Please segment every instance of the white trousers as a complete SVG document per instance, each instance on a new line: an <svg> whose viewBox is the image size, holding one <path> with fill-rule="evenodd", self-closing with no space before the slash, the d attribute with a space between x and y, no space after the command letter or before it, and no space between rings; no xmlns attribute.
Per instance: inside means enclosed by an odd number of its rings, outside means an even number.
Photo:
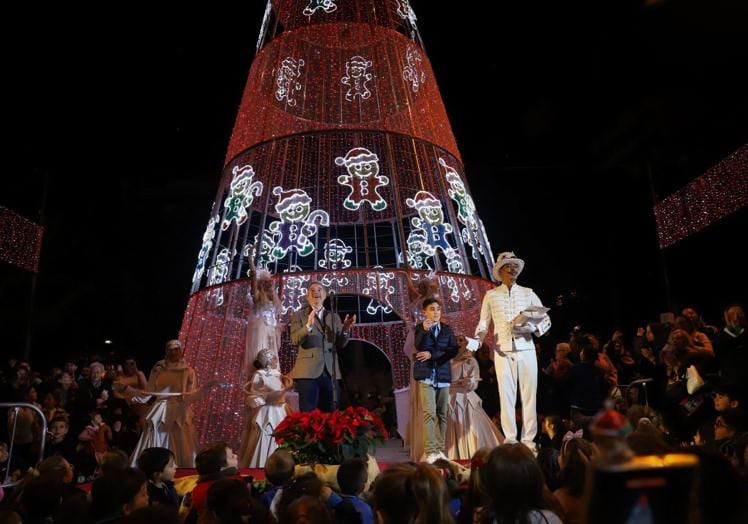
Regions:
<svg viewBox="0 0 748 524"><path fill-rule="evenodd" d="M494 352L494 361L500 398L501 420L502 429L507 443L518 442L515 410L518 386L522 407L522 431L520 441L529 447L534 449L535 446L533 442L537 432L536 394L537 390L537 359L535 350L527 350L515 352Z"/></svg>

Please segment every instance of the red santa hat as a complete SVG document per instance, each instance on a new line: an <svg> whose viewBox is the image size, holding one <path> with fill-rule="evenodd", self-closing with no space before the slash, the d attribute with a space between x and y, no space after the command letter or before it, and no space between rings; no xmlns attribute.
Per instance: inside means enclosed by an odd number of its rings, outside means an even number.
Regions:
<svg viewBox="0 0 748 524"><path fill-rule="evenodd" d="M406 205L417 210L424 208L431 208L435 207L440 208L441 204L440 202L434 195L427 191L418 191L413 199L410 198L406 199Z"/></svg>
<svg viewBox="0 0 748 524"><path fill-rule="evenodd" d="M232 172L234 176L230 184L230 186L233 190L239 183L247 179L254 177L255 173L252 166L248 164L244 166L233 166Z"/></svg>
<svg viewBox="0 0 748 524"><path fill-rule="evenodd" d="M597 413L590 424L590 430L594 436L623 437L631 433L632 429L627 417L612 408L612 404L608 401L605 408L601 411Z"/></svg>
<svg viewBox="0 0 748 524"><path fill-rule="evenodd" d="M339 166L343 166L347 167L351 165L357 165L365 163L378 162L378 155L365 148L360 147L349 150L345 157L337 157L335 160L335 164Z"/></svg>
<svg viewBox="0 0 748 524"><path fill-rule="evenodd" d="M449 183L454 183L458 182L462 183L461 179L456 171L453 167L449 166L443 158L439 157L438 162L440 165L444 167L446 172L445 177Z"/></svg>
<svg viewBox="0 0 748 524"><path fill-rule="evenodd" d="M309 204L312 200L305 191L298 189L294 189L286 191L285 192L281 186L276 186L273 190L273 194L279 196L279 201L274 207L279 214L298 204Z"/></svg>

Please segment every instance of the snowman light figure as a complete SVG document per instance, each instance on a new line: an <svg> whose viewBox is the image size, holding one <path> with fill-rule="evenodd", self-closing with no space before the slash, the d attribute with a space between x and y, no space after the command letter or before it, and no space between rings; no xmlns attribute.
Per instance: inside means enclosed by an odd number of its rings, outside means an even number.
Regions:
<svg viewBox="0 0 748 524"><path fill-rule="evenodd" d="M317 210L310 212L310 205L312 200L305 191L298 189L284 191L282 187L278 186L273 189L273 194L279 197L278 203L274 206L280 217L280 221L274 221L267 227L273 237L273 246L270 255L273 261L283 259L292 248L301 256L309 256L315 249L309 238L316 234L319 226L329 226L329 216L324 210Z"/></svg>
<svg viewBox="0 0 748 524"><path fill-rule="evenodd" d="M368 202L374 211L382 211L387 207L387 203L379 193L379 188L389 185L389 178L379 174L379 160L376 154L365 148L360 147L352 149L343 157L338 157L334 160L336 165L345 167L348 174L340 175L337 180L339 184L350 188L350 194L345 198L343 205L347 210L357 211L364 202Z"/></svg>
<svg viewBox="0 0 748 524"><path fill-rule="evenodd" d="M255 197L261 195L263 188L263 184L259 181L253 181L255 173L251 165L246 165L241 167L235 166L232 171L234 176L230 184L229 195L224 204L226 210L226 214L220 227L224 231L228 229L232 221L236 222L237 226L241 226L248 218L247 208L251 206Z"/></svg>
<svg viewBox="0 0 748 524"><path fill-rule="evenodd" d="M406 198L406 205L417 210L419 216L411 219L413 227L422 230L425 240L416 250L420 248L427 256L434 256L440 249L447 259L448 271L461 273L463 268L458 252L449 244L447 237L453 230L452 225L444 222L444 216L440 201L434 195L427 191L418 191L414 198Z"/></svg>

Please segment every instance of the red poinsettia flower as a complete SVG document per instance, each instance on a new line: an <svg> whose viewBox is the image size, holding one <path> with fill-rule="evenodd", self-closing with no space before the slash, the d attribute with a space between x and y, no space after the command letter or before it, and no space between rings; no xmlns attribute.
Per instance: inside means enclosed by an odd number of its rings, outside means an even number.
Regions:
<svg viewBox="0 0 748 524"><path fill-rule="evenodd" d="M349 408L331 413L325 413L318 410L290 415L279 424L273 435L280 447L291 450L300 462L339 462L350 456L364 456L374 444L387 438L387 433L380 418L363 407Z"/></svg>

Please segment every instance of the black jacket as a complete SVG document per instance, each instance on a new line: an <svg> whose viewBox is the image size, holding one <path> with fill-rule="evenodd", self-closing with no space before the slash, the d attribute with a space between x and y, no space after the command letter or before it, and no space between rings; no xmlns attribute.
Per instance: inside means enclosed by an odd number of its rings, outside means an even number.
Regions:
<svg viewBox="0 0 748 524"><path fill-rule="evenodd" d="M415 380L422 380L432 377L432 370L436 367L436 376L437 382L446 383L451 383L451 369L450 360L456 356L458 350L456 339L450 326L441 321L439 334L436 340L432 333L424 331L422 323L418 324L415 329L414 344L417 352L428 351L432 354L429 360L422 362L416 361L414 355L413 375Z"/></svg>

